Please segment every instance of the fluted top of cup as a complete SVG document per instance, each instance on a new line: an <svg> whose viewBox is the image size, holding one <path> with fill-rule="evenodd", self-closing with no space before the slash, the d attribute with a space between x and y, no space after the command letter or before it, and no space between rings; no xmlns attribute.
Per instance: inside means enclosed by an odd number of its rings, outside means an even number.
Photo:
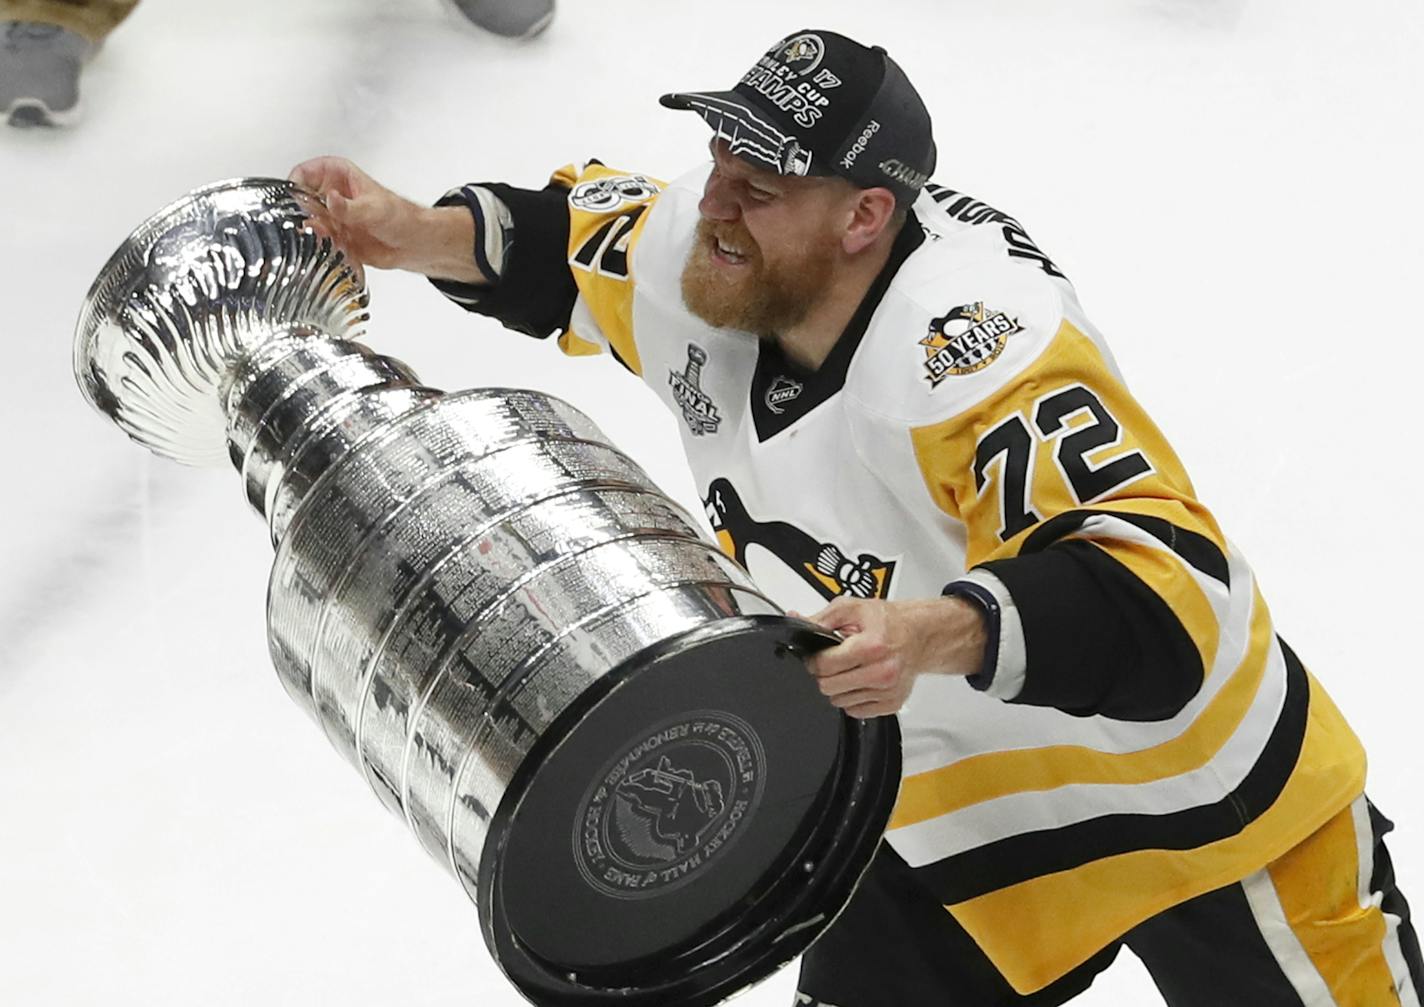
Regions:
<svg viewBox="0 0 1424 1007"><path fill-rule="evenodd" d="M356 339L365 320L367 299L362 269L332 244L325 208L317 196L289 182L267 178L239 178L200 187L149 218L124 241L101 270L84 301L75 334L74 374L87 400L135 439L158 453L192 464L225 463L229 380L239 363L264 343L297 333L334 339Z"/></svg>

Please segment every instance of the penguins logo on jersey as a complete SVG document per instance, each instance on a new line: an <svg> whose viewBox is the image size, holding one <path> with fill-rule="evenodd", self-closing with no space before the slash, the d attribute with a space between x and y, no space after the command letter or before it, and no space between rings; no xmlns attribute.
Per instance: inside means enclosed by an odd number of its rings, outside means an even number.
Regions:
<svg viewBox="0 0 1424 1007"><path fill-rule="evenodd" d="M886 598L897 562L883 560L870 553L860 553L854 559L836 543L820 542L798 527L782 521L757 521L750 516L733 485L722 477L711 482L705 504L709 520L723 550L745 567L747 547L754 544L771 552L828 601L842 595L867 599Z"/></svg>
<svg viewBox="0 0 1424 1007"><path fill-rule="evenodd" d="M722 420L715 403L700 387L701 372L708 359L707 351L690 342L687 347L688 362L683 372L670 371L669 380L674 400L680 408L691 433L695 436L716 433Z"/></svg>
<svg viewBox="0 0 1424 1007"><path fill-rule="evenodd" d="M954 308L930 322L928 335L918 342L926 351L926 378L933 388L947 377L971 374L986 368L1000 356L1010 336L1023 330L1017 321L1000 312L992 312L981 302Z"/></svg>
<svg viewBox="0 0 1424 1007"><path fill-rule="evenodd" d="M661 191L656 183L641 175L624 175L593 179L579 184L570 192L569 201L574 208L595 213L609 212L626 203L640 203L650 199Z"/></svg>

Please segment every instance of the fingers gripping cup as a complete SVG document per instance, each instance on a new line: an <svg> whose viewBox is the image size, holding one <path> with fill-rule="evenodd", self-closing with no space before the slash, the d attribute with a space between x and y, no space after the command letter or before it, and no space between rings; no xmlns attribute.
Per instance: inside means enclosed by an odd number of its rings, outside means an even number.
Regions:
<svg viewBox="0 0 1424 1007"><path fill-rule="evenodd" d="M487 946L518 990L535 1004L714 1004L804 951L848 899L879 841L899 784L899 747L895 720L852 721L825 703L800 658L831 641L809 624L787 617L586 417L564 402L527 390L481 389L449 394L422 385L410 369L355 342L368 315L363 272L332 243L319 199L284 181L245 178L201 188L155 215L122 243L87 295L76 334L75 371L86 398L143 446L187 464L233 464L250 503L267 521L275 553L268 591L269 648L281 682L388 807L475 901Z"/></svg>

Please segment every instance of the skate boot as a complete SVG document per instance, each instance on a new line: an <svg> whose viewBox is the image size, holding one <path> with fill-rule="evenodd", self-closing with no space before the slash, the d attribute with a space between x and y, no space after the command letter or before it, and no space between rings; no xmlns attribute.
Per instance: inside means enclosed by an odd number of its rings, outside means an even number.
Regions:
<svg viewBox="0 0 1424 1007"><path fill-rule="evenodd" d="M90 43L82 36L57 25L23 21L0 21L0 113L12 127L70 125L77 117L79 98L78 84L81 68L91 49Z"/></svg>

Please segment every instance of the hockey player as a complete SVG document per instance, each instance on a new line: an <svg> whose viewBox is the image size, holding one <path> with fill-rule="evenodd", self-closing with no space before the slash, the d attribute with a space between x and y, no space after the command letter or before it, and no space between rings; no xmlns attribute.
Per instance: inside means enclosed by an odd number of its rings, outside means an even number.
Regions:
<svg viewBox="0 0 1424 1007"><path fill-rule="evenodd" d="M928 180L936 162L928 112L893 59L829 31L802 31L773 45L731 91L665 94L663 105L699 112L713 128L710 162L672 183L595 164L561 169L543 190L465 184L428 209L402 199L339 158L304 162L293 177L325 193L349 249L369 264L421 271L457 304L578 354L607 352L650 385L674 414L717 539L775 596L846 636L809 665L830 701L858 718L899 713L904 735L905 784L881 854L848 909L803 959L799 1003L857 1007L1065 1003L1126 945L1139 955L1172 1007L1417 1004L1423 975L1417 941L1381 838L1391 825L1364 797L1364 753L1335 706L1276 631L1249 567L1199 501L1173 450L1131 394L1066 278L1012 217Z"/></svg>

